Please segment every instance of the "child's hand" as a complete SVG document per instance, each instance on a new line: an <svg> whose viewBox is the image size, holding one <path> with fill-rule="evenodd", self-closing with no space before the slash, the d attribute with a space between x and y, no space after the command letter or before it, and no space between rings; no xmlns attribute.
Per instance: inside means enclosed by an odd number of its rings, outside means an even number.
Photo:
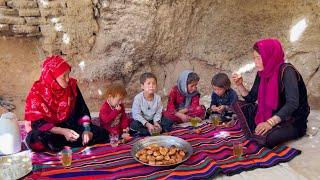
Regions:
<svg viewBox="0 0 320 180"><path fill-rule="evenodd" d="M184 114L188 112L188 109L186 108L184 108L180 110L177 112Z"/></svg>
<svg viewBox="0 0 320 180"><path fill-rule="evenodd" d="M154 125L150 124L152 123L147 122L146 125L147 128L150 134L151 134L151 131L152 133L155 129Z"/></svg>
<svg viewBox="0 0 320 180"><path fill-rule="evenodd" d="M128 133L129 131L129 127L128 127L124 129L123 128L123 133Z"/></svg>
<svg viewBox="0 0 320 180"><path fill-rule="evenodd" d="M84 131L82 134L82 145L84 145L88 144L88 143L92 138L93 137L93 133L89 131Z"/></svg>
<svg viewBox="0 0 320 180"><path fill-rule="evenodd" d="M157 122L155 122L154 125L154 127L158 129L160 133L162 130L161 125Z"/></svg>
<svg viewBox="0 0 320 180"><path fill-rule="evenodd" d="M119 104L115 106L115 110L116 108L119 112L121 109L121 108L120 104Z"/></svg>
<svg viewBox="0 0 320 180"><path fill-rule="evenodd" d="M128 133L122 133L121 137L122 137L124 143L130 140L131 138L130 134Z"/></svg>
<svg viewBox="0 0 320 180"><path fill-rule="evenodd" d="M176 116L180 118L183 122L188 122L189 121L191 117L185 114L178 112L174 114L176 115Z"/></svg>
<svg viewBox="0 0 320 180"><path fill-rule="evenodd" d="M212 112L218 112L219 108L217 106L213 105L211 107Z"/></svg>
<svg viewBox="0 0 320 180"><path fill-rule="evenodd" d="M183 122L189 122L191 118L190 116L183 114L182 114L181 118Z"/></svg>
<svg viewBox="0 0 320 180"><path fill-rule="evenodd" d="M222 113L225 109L225 107L226 106L222 105L218 107L217 110L218 113Z"/></svg>
<svg viewBox="0 0 320 180"><path fill-rule="evenodd" d="M65 128L61 128L63 129L61 130L63 135L64 135L67 141L71 141L72 142L76 141L79 137L79 134L73 130Z"/></svg>

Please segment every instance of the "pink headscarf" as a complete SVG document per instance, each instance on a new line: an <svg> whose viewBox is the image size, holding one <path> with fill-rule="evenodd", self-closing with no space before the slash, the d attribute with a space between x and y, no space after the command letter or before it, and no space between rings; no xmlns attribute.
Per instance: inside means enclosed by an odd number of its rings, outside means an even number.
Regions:
<svg viewBox="0 0 320 180"><path fill-rule="evenodd" d="M260 79L260 83L258 93L258 108L257 113L255 117L255 121L256 125L267 120L272 117L272 111L278 109L279 99L279 84L278 79L280 67L284 62L284 53L280 42L276 39L266 39L256 42L254 45L258 47L258 52L261 56L263 63L264 69L258 72Z"/></svg>

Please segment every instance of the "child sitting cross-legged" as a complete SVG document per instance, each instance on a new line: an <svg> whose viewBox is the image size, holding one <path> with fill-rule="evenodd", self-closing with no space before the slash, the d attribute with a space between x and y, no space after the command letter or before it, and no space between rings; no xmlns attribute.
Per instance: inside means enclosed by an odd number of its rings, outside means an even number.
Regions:
<svg viewBox="0 0 320 180"><path fill-rule="evenodd" d="M197 89L198 81L199 83L200 78L197 73L190 70L184 70L179 76L177 83L177 85L172 88L169 94L169 98L167 106L167 110L163 114L164 117L178 124L180 123L189 122L193 117L197 117L203 119L205 114L205 110L204 106L200 105L200 94Z"/></svg>
<svg viewBox="0 0 320 180"><path fill-rule="evenodd" d="M211 101L210 108L207 110L213 112L211 113L223 114L228 111L229 107L235 103L238 99L237 93L230 87L231 85L230 79L228 78L227 74L223 73L219 73L215 75L214 75L211 82L212 87L213 91L211 97Z"/></svg>
<svg viewBox="0 0 320 180"><path fill-rule="evenodd" d="M124 99L127 95L127 93L124 86L119 84L114 84L116 85L111 85L108 89L107 87L106 95L106 99L100 110L99 117L101 126L106 129L109 133L110 134L118 135L127 140L128 139L130 138L129 132L129 128L130 120L127 116L125 112L125 108L123 102Z"/></svg>
<svg viewBox="0 0 320 180"><path fill-rule="evenodd" d="M129 127L140 136L147 136L156 132L167 132L171 130L173 122L167 119L162 119L162 112L163 108L160 96L156 94L157 83L157 79L155 75L149 72L140 75L140 82L142 91L134 97L132 108L132 115L134 120Z"/></svg>

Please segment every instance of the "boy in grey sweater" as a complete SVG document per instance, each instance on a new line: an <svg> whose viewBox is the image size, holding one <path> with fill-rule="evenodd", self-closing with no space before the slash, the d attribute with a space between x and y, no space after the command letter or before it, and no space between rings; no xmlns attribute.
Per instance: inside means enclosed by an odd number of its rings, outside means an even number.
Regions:
<svg viewBox="0 0 320 180"><path fill-rule="evenodd" d="M134 120L130 126L131 130L136 131L139 135L146 136L151 134L155 131L162 132L167 132L171 130L173 122L165 118L162 118L162 110L163 108L160 95L155 94L157 86L157 79L155 75L149 72L140 75L140 80L141 88L143 91L136 95L133 102L132 109L132 116Z"/></svg>

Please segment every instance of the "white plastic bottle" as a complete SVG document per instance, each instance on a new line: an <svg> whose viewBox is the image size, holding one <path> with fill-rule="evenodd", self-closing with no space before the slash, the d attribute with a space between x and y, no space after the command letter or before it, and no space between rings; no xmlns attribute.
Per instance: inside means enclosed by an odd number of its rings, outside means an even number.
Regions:
<svg viewBox="0 0 320 180"><path fill-rule="evenodd" d="M21 142L20 129L18 124L18 120L15 114L11 112L3 113L0 119L0 155L5 155L17 153L17 152L21 151Z"/></svg>

